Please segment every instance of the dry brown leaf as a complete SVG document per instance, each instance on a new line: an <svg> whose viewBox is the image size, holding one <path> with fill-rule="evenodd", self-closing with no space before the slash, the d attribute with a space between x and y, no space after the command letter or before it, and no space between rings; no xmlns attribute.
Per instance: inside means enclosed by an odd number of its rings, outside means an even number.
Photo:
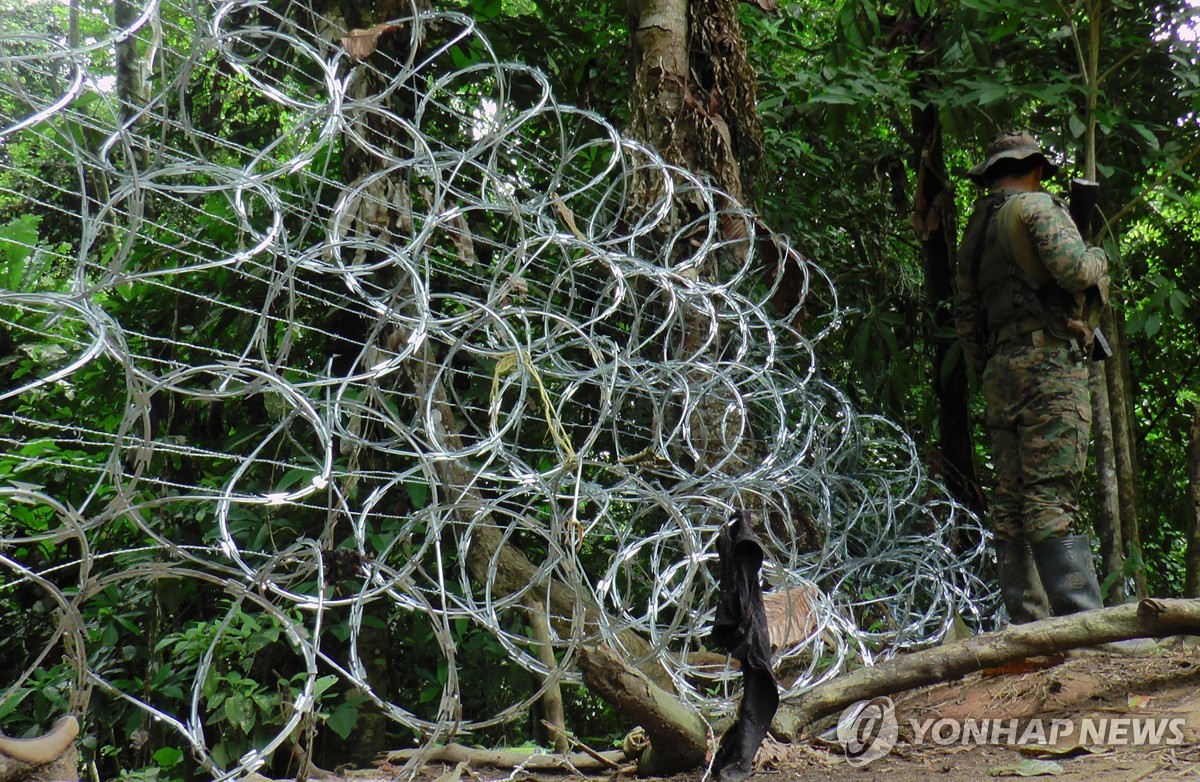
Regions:
<svg viewBox="0 0 1200 782"><path fill-rule="evenodd" d="M767 593L762 596L767 621L770 643L774 649L785 649L808 638L817 628L816 610L814 605L819 598L819 593L816 587L810 584L802 584L787 590Z"/></svg>
<svg viewBox="0 0 1200 782"><path fill-rule="evenodd" d="M764 739L757 752L754 761L754 770L759 771L768 769L775 770L784 768L793 760L796 753L792 745L781 743L769 736Z"/></svg>
<svg viewBox="0 0 1200 782"><path fill-rule="evenodd" d="M400 29L400 25L389 23L383 23L367 29L353 29L349 31L348 35L342 38L343 47L350 56L360 60L367 58L377 49L379 37L386 33Z"/></svg>
<svg viewBox="0 0 1200 782"><path fill-rule="evenodd" d="M993 677L1019 674L1054 667L1062 664L1065 660L1065 654L1058 652L1053 654L1012 660L997 666L983 669L980 674L984 677Z"/></svg>
<svg viewBox="0 0 1200 782"><path fill-rule="evenodd" d="M1063 767L1055 761L1028 759L1019 763L988 769L987 774L994 777L1001 776L1010 776L1025 777L1058 775L1064 773Z"/></svg>

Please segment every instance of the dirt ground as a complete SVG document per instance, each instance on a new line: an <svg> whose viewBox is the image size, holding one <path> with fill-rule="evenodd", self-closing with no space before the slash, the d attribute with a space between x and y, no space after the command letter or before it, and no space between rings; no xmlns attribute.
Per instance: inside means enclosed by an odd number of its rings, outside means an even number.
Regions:
<svg viewBox="0 0 1200 782"><path fill-rule="evenodd" d="M781 744L768 738L756 759L756 771L748 782L797 782L804 779L837 782L972 782L996 778L1037 778L1094 782L1147 782L1167 780L1200 780L1200 638L1173 639L1151 657L1125 658L1101 655L1039 660L1041 667L987 672L893 697L900 739L887 755L861 767L850 764L841 745L820 738L794 744ZM1151 747L1079 741L1079 736L1060 736L1053 746L1029 741L1023 751L1012 745L915 743L913 720L919 725L936 720L1018 720L1022 726L1039 719L1049 732L1053 720L1070 720L1073 725L1089 720L1175 720L1182 740ZM572 780L563 776L435 767L427 769L428 778L440 782L484 782L488 780ZM648 782L700 781L701 771ZM831 738L837 718L829 718L815 730ZM615 782L637 779L628 773L587 778Z"/></svg>
<svg viewBox="0 0 1200 782"><path fill-rule="evenodd" d="M1200 779L1200 648L1193 639L1173 640L1163 651L1140 659L1099 656L1045 660L1046 667L1024 671L988 672L894 697L900 740L888 755L861 767L851 766L840 746L818 740L798 745L765 744L755 762L762 770L751 778L757 782L816 780L867 782L913 782L932 779L952 782L1019 777L1108 782ZM1155 746L1081 744L1078 735L1059 737L1054 750L1030 741L1023 752L1012 746L979 745L971 741L950 745L914 744L913 719L920 724L943 718L954 720L1016 720L1025 727L1030 719L1040 720L1048 734L1055 719L1081 726L1084 720L1142 720L1179 718L1183 741ZM1037 767L1030 759L1057 763L1061 770L1048 766Z"/></svg>

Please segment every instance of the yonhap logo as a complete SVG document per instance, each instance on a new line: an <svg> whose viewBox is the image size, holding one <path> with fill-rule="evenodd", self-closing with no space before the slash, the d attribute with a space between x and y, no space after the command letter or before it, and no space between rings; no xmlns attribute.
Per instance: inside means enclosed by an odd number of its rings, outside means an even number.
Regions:
<svg viewBox="0 0 1200 782"><path fill-rule="evenodd" d="M846 753L850 766L864 766L888 754L895 745L898 738L898 725L892 700L886 696L869 700L860 701L850 706L842 713L837 725L836 736Z"/></svg>

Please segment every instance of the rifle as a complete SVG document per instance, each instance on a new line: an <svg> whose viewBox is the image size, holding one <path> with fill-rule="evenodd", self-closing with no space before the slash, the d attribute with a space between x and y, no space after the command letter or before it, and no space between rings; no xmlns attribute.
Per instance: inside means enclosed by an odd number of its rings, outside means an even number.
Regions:
<svg viewBox="0 0 1200 782"><path fill-rule="evenodd" d="M1081 178L1075 178L1071 181L1068 205L1070 215L1084 240L1091 243L1093 235L1093 223L1101 189L1097 182ZM1091 329L1090 339L1084 341L1091 344L1091 360L1102 361L1112 356L1111 348L1098 325L1105 302L1100 290L1096 285L1086 290L1082 318L1085 336L1087 328Z"/></svg>
<svg viewBox="0 0 1200 782"><path fill-rule="evenodd" d="M1073 178L1070 184L1070 191L1068 204L1071 217L1084 239L1090 243L1093 237L1092 225L1100 193L1100 187L1097 182L1082 178Z"/></svg>

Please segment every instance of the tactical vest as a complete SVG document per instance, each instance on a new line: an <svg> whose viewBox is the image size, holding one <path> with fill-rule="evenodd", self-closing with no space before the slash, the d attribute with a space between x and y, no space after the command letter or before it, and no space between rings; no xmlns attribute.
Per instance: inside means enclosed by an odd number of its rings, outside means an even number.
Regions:
<svg viewBox="0 0 1200 782"><path fill-rule="evenodd" d="M982 219L971 221L963 245L973 247L972 272L977 296L983 305L985 316L985 345L990 353L994 349L998 334L1021 334L1041 329L1061 338L1070 338L1064 326L1068 319L1078 317L1078 301L1055 282L1040 259L1020 218L1019 194L999 192L979 203L976 209L983 214Z"/></svg>

